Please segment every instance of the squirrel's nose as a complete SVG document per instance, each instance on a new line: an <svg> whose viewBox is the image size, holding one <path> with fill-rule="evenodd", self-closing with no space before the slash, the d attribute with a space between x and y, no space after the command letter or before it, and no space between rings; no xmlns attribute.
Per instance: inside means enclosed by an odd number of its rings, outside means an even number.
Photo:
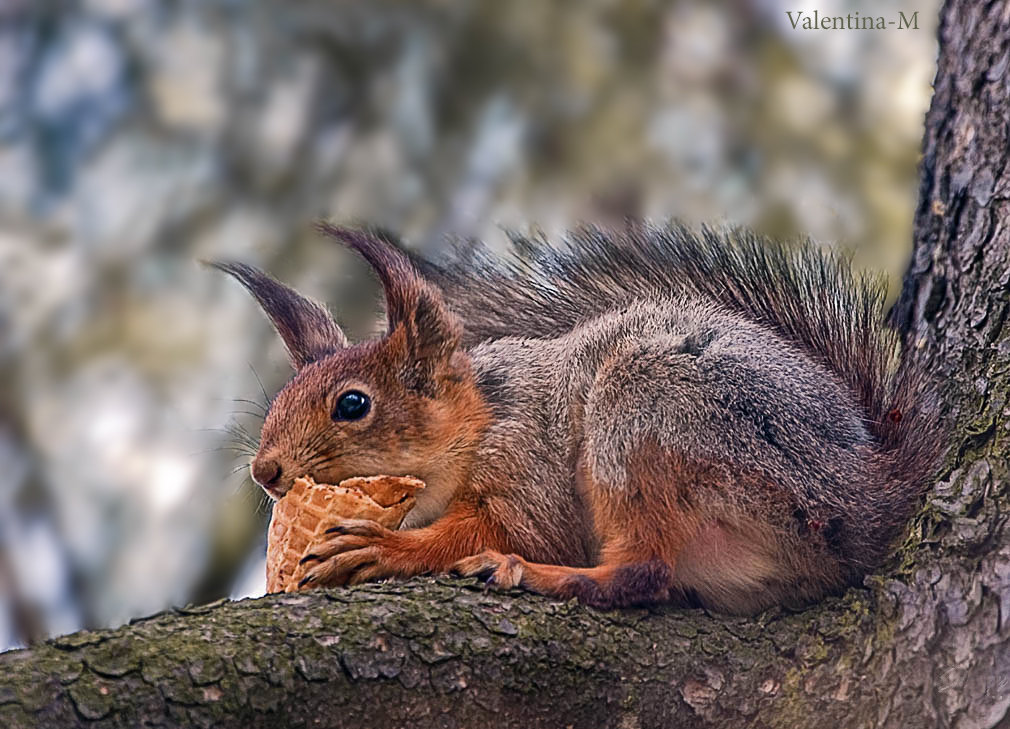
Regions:
<svg viewBox="0 0 1010 729"><path fill-rule="evenodd" d="M252 464L252 475L254 480L260 485L264 487L270 486L276 484L281 475L282 470L278 462L270 459L262 459L256 458Z"/></svg>

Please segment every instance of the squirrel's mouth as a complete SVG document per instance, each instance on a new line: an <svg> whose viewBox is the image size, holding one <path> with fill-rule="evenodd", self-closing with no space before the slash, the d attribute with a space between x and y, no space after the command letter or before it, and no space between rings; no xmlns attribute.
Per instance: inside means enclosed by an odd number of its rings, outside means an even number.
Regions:
<svg viewBox="0 0 1010 729"><path fill-rule="evenodd" d="M265 486L261 485L261 487L274 502L280 499L290 490L291 486L289 483L288 485L282 486L271 485Z"/></svg>

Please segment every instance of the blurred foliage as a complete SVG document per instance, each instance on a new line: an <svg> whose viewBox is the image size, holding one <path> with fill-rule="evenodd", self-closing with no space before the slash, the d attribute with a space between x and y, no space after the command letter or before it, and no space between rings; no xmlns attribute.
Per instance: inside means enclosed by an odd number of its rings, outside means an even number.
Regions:
<svg viewBox="0 0 1010 729"><path fill-rule="evenodd" d="M4 614L31 603L49 632L114 623L189 599L262 591L263 502L243 471L246 447L221 431L233 420L255 432L258 409L289 375L280 344L239 287L196 266L200 258L238 258L267 269L331 305L354 335L371 331L376 290L362 265L310 233L316 217L369 222L400 231L415 245L431 249L448 235L474 235L501 242L500 226L560 232L578 220L618 223L626 215L733 221L785 238L804 233L854 252L861 264L887 271L896 283L909 251L917 153L933 65L936 3L752 0L737 2L618 0L479 2L440 0L0 0L0 473L0 548L6 551ZM918 31L796 32L784 12L816 8L826 14L919 12ZM14 621L0 617L0 648L18 640Z"/></svg>

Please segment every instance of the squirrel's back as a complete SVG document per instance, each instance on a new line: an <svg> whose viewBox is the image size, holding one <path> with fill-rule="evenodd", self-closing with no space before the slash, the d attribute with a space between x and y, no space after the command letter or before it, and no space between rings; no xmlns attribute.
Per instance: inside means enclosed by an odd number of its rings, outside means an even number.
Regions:
<svg viewBox="0 0 1010 729"><path fill-rule="evenodd" d="M542 239L511 235L512 249L502 257L473 244L461 249L456 259L444 264L413 260L424 276L439 287L464 324L465 346L511 337L556 339L602 316L644 302L675 298L707 302L766 330L824 370L844 388L871 438L858 524L850 524L845 551L857 571L877 563L914 508L940 455L935 396L924 371L912 358L903 355L897 335L886 326L883 313L884 288L882 282L854 272L848 262L805 243L790 249L744 230L690 229L677 223L661 227L640 226L616 233L587 227L570 234L559 248Z"/></svg>

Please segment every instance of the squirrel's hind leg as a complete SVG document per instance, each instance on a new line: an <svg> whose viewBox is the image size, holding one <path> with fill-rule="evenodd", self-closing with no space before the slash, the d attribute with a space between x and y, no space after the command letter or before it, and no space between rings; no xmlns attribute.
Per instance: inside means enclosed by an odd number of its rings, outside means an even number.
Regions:
<svg viewBox="0 0 1010 729"><path fill-rule="evenodd" d="M576 598L585 603L600 608L624 607L683 600L683 592L675 587L675 567L679 553L699 530L698 520L689 504L671 497L672 490L652 487L639 490L616 489L596 482L587 466L583 465L578 470L578 490L585 495L600 548L595 567L577 567L531 562L517 555L488 551L460 561L451 570L459 575L487 577L489 583L504 588L518 587L549 596L565 599ZM655 479L654 464L663 462L643 451L636 464L651 464L640 474L628 474L636 477ZM672 480L675 474L664 474Z"/></svg>

